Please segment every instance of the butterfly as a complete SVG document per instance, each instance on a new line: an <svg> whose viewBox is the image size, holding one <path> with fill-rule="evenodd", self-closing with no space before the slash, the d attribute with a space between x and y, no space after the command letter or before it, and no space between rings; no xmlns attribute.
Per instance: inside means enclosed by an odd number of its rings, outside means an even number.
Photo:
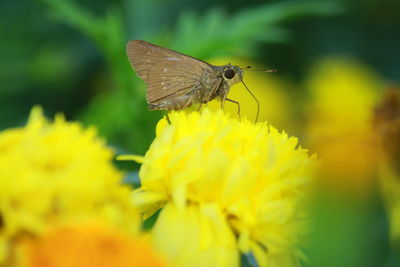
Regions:
<svg viewBox="0 0 400 267"><path fill-rule="evenodd" d="M195 104L204 104L214 99L220 99L222 108L225 101L230 101L238 106L238 113L240 118L240 105L237 101L227 98L228 93L232 85L241 82L257 102L257 109L256 122L259 114L259 102L243 82L243 71L247 68L242 68L229 64L221 66L216 66L190 56L141 40L132 40L128 42L126 50L130 64L140 78L143 79L147 86L147 92L146 97L150 110L180 110ZM269 73L275 70L268 70Z"/></svg>

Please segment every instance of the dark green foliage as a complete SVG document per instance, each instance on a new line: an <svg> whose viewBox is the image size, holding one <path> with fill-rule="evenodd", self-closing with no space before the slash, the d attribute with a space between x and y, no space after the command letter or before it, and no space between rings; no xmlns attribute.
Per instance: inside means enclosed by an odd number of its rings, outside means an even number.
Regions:
<svg viewBox="0 0 400 267"><path fill-rule="evenodd" d="M173 35L173 43L172 47L180 51L184 51L202 58L225 55L248 56L257 56L255 47L261 43L266 43L284 42L288 41L289 36L289 32L284 28L283 23L302 17L310 16L333 15L344 12L343 6L339 2L327 1L316 2L314 1L298 1L296 2L282 2L263 5L238 11L237 13L231 15L227 15L222 8L215 8L210 10L204 14L198 14L191 12L184 12L178 21L176 29Z"/></svg>

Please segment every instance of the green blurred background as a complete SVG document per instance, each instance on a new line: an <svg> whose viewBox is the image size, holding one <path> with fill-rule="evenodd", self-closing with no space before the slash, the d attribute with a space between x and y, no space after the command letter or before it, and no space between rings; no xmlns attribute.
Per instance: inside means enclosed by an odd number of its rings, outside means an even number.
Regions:
<svg viewBox="0 0 400 267"><path fill-rule="evenodd" d="M111 143L132 153L144 153L153 137L154 125L161 113L147 111L144 96L144 85L130 68L124 51L126 42L130 39L143 39L187 53L205 60L218 56L245 57L264 66L279 69L279 75L295 83L301 83L310 66L319 58L329 55L349 55L370 66L387 79L397 80L400 69L400 15L400 2L395 0L339 1L200 1L104 1L43 0L39 1L0 1L0 31L2 38L0 45L0 129L20 125L24 122L31 107L36 104L41 104L48 115L63 111L68 118L99 126L102 135ZM302 90L298 86L291 90Z"/></svg>
<svg viewBox="0 0 400 267"><path fill-rule="evenodd" d="M292 109L292 116L284 122L277 120L274 125L304 139L309 136L302 124L307 123L308 105L306 86L311 70L321 59L346 59L361 65L386 84L399 84L400 64L400 0L285 1L201 0L196 1L158 0L128 1L42 0L38 1L0 1L0 83L0 129L19 126L24 124L32 106L40 103L49 117L62 111L68 119L80 121L87 125L95 125L101 134L118 152L143 155L154 137L155 124L164 113L147 110L145 98L145 86L130 67L125 51L126 42L131 39L143 39L206 60L216 60L220 58L239 59L261 67L279 69L277 74L258 73L257 75L276 75L280 80L279 84L290 84L281 88L291 99L278 102L284 105L279 110ZM388 246L388 224L381 205L380 197L373 194L368 201L361 201L351 206L347 206L346 198L329 197L317 203L314 221L316 225L311 240L310 256L315 266L400 266L399 255ZM345 70L348 64L344 61L336 67L343 66L344 72L353 72ZM341 99L333 99L340 110ZM274 118L266 116L266 120L274 122ZM375 86L381 91L386 87Z"/></svg>

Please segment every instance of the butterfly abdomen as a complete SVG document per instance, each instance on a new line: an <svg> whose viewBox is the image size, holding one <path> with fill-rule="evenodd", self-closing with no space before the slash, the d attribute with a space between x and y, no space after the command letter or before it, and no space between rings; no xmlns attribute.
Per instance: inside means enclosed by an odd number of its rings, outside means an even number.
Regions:
<svg viewBox="0 0 400 267"><path fill-rule="evenodd" d="M149 109L154 110L180 110L185 108L188 107L193 104L195 99L193 95L183 95L178 97L161 101L156 103L149 103Z"/></svg>

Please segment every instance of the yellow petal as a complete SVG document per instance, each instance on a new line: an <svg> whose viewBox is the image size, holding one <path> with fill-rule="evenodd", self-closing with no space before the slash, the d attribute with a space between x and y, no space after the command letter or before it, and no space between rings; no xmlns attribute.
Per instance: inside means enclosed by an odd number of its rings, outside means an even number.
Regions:
<svg viewBox="0 0 400 267"><path fill-rule="evenodd" d="M143 163L144 159L144 157L143 156L135 155L121 155L116 157L116 160L127 161L134 161L138 163Z"/></svg>

